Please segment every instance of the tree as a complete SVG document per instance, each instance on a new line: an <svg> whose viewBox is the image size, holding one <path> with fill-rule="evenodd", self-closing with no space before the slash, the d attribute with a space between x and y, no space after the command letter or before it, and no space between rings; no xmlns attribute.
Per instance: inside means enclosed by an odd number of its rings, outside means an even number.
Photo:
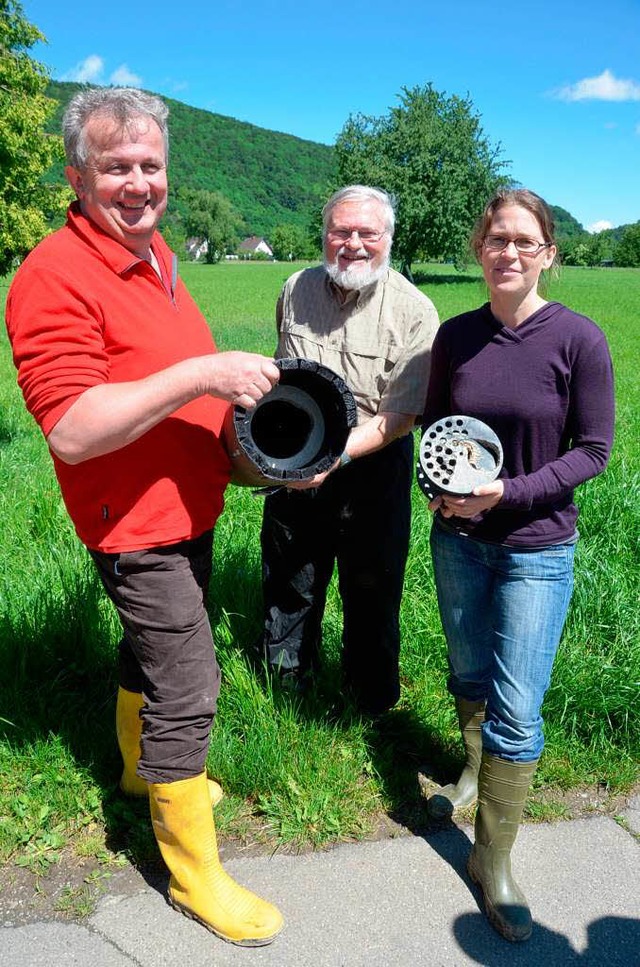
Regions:
<svg viewBox="0 0 640 967"><path fill-rule="evenodd" d="M305 232L298 225L287 224L276 226L270 238L270 244L275 258L279 261L313 257L313 244Z"/></svg>
<svg viewBox="0 0 640 967"><path fill-rule="evenodd" d="M492 147L485 137L470 99L441 94L429 84L425 87L403 88L398 107L391 108L387 116L376 118L357 114L349 118L337 140L336 149L340 184L361 183L381 187L396 197L397 221L394 250L404 272L410 276L411 263L419 257L463 262L467 260L469 234L486 201L507 179L499 173L504 163L499 160L500 146Z"/></svg>
<svg viewBox="0 0 640 967"><path fill-rule="evenodd" d="M598 266L603 262L610 260L613 256L613 241L611 231L606 229L590 235L588 244L589 256L589 264L593 266Z"/></svg>
<svg viewBox="0 0 640 967"><path fill-rule="evenodd" d="M558 243L558 253L560 261L563 265L572 266L586 266L590 264L590 254L586 231L582 238L561 239Z"/></svg>
<svg viewBox="0 0 640 967"><path fill-rule="evenodd" d="M591 235L584 230L581 235L571 237L563 236L558 239L558 251L561 263L570 266L598 266L602 262L612 258L613 250L613 238L610 230L605 230Z"/></svg>
<svg viewBox="0 0 640 967"><path fill-rule="evenodd" d="M615 248L613 254L616 265L623 266L637 267L640 266L640 222L627 226L619 242Z"/></svg>
<svg viewBox="0 0 640 967"><path fill-rule="evenodd" d="M187 208L184 217L184 226L188 235L197 237L207 242L206 262L211 264L220 261L228 248L233 247L236 241L239 217L228 200L218 192L201 189L181 188L178 196Z"/></svg>
<svg viewBox="0 0 640 967"><path fill-rule="evenodd" d="M47 221L65 208L71 196L67 189L44 183L41 178L54 162L64 157L61 137L44 133L43 127L57 104L43 94L48 80L46 68L28 55L27 51L44 38L38 29L27 21L17 0L0 0L0 275L4 275L16 260L32 249L48 231Z"/></svg>
<svg viewBox="0 0 640 967"><path fill-rule="evenodd" d="M163 238L171 250L176 253L179 259L186 260L187 256L186 244L187 240L184 230L184 226L181 219L170 219L165 216L163 219L161 230Z"/></svg>

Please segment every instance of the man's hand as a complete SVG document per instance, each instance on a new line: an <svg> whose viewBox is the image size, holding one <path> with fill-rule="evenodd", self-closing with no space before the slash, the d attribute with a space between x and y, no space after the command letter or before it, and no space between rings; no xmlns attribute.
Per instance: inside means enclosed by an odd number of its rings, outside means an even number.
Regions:
<svg viewBox="0 0 640 967"><path fill-rule="evenodd" d="M406 434L413 428L416 418L414 414L406 414L386 411L364 421L351 430L345 448L352 460L377 451L397 438ZM321 486L327 477L340 467L340 458L327 471L304 481L285 482L289 489L303 490Z"/></svg>
<svg viewBox="0 0 640 967"><path fill-rule="evenodd" d="M283 481L283 486L293 490L304 490L319 487L331 473L338 469L340 465L340 459L337 459L331 467L326 471L322 473L314 475L314 477L304 480Z"/></svg>
<svg viewBox="0 0 640 967"><path fill-rule="evenodd" d="M270 391L280 378L280 371L273 360L258 354L235 351L229 351L202 358L206 363L203 374L205 385L202 391L248 409L254 407L259 400Z"/></svg>

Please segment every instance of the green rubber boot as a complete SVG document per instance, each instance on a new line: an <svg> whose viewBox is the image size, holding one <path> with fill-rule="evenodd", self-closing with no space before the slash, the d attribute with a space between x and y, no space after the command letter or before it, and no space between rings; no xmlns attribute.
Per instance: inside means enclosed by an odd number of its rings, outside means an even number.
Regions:
<svg viewBox="0 0 640 967"><path fill-rule="evenodd" d="M458 719L466 754L466 762L457 783L446 785L428 799L427 812L431 819L442 820L450 818L456 809L469 806L475 802L478 792L478 777L482 752L482 739L481 730L485 712L485 702L472 702L462 698L455 698Z"/></svg>
<svg viewBox="0 0 640 967"><path fill-rule="evenodd" d="M529 787L538 762L514 763L483 753L479 777L478 808L475 824L475 844L468 860L468 872L472 880L482 888L487 916L491 924L505 939L515 942L527 940L532 933L532 917L526 898L512 877L510 855L519 827Z"/></svg>

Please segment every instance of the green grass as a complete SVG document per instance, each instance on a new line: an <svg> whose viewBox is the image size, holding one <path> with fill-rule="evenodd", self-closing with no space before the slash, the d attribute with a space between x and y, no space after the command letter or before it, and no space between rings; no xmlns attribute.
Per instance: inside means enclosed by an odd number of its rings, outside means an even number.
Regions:
<svg viewBox="0 0 640 967"><path fill-rule="evenodd" d="M452 705L446 691L446 653L434 596L428 548L429 517L424 498L415 486L411 549L402 612L402 697L399 706L376 726L362 720L341 702L339 669L341 618L336 586L330 589L324 629L323 662L314 693L303 704L265 682L246 657L260 626L260 502L245 489L231 487L216 531L215 570L209 605L224 680L209 758L210 772L222 781L226 795L217 810L218 826L225 835L299 847L366 835L381 809L415 827L424 822L415 776L423 766L440 782L454 773L461 759ZM138 862L157 856L144 805L124 803L114 792L120 764L113 726L116 686L114 657L119 634L117 621L62 506L46 447L22 403L4 331L0 337L0 682L0 861L16 861L41 873L70 845L81 857L121 851ZM637 601L640 488L637 454L640 355L634 321L640 316L640 271L565 269L548 294L595 319L607 332L616 368L618 419L614 456L606 474L580 488L581 517L574 600L544 708L547 743L536 782L559 790L599 782L618 792L638 781L640 744L640 639ZM274 303L283 281L298 265L236 264L213 266L183 265L182 275L212 325L219 347L271 352L275 344ZM433 299L442 319L479 304L487 297L477 268L457 276L449 266L420 266L416 280ZM0 280L2 302L8 283Z"/></svg>

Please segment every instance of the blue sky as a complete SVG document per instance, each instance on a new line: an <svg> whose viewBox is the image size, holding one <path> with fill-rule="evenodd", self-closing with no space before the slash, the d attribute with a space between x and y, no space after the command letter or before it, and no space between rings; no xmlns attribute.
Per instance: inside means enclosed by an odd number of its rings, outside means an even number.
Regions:
<svg viewBox="0 0 640 967"><path fill-rule="evenodd" d="M24 13L49 40L31 52L50 68L53 79L129 84L267 128L331 145L351 112L379 116L396 104L401 89L431 82L438 91L470 97L491 143L500 145L513 178L571 212L587 228L640 221L640 0L581 1L533 0L498 4L468 0L434 3L424 0L396 5L375 0L311 5L303 0L221 0L92 6L72 0L23 0Z"/></svg>

